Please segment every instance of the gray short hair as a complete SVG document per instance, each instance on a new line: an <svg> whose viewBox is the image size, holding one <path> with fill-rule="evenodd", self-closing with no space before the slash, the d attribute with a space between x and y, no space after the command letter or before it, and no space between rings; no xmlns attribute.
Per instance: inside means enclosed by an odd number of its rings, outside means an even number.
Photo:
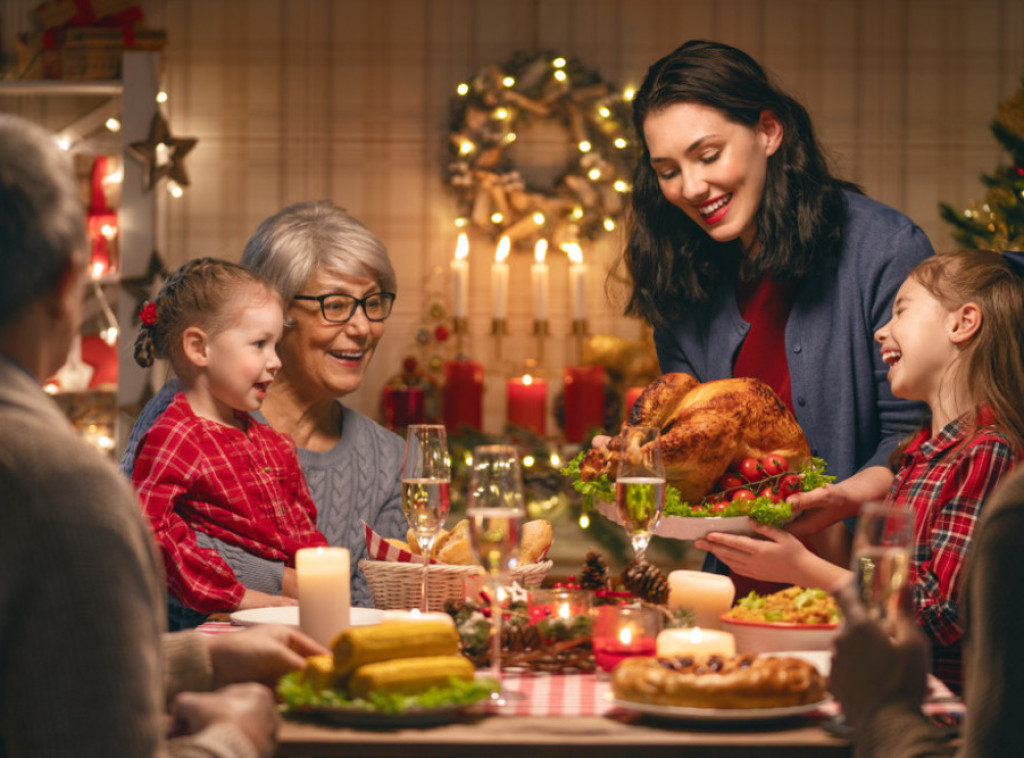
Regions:
<svg viewBox="0 0 1024 758"><path fill-rule="evenodd" d="M78 194L75 177L69 158L59 148L50 132L18 116L0 114L0 324L9 322L30 303L56 286L69 264L84 266L87 241L84 209Z"/></svg>
<svg viewBox="0 0 1024 758"><path fill-rule="evenodd" d="M369 277L377 280L383 291L396 292L396 277L384 244L359 221L329 201L309 201L291 205L264 220L246 246L240 261L279 289L287 305L315 272Z"/></svg>

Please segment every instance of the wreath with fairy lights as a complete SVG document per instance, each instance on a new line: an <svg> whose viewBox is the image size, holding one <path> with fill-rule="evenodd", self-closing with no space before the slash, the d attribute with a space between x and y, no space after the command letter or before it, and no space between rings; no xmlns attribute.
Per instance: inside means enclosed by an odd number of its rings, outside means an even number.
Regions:
<svg viewBox="0 0 1024 758"><path fill-rule="evenodd" d="M616 227L625 208L637 152L631 122L630 94L619 91L576 61L545 51L539 54L516 53L508 62L488 65L469 81L459 85L450 110L450 127L446 143L447 184L456 194L461 225L471 225L496 238L507 235L514 244L543 236L557 246L583 238L594 239ZM538 120L562 126L571 143L571 157L550 186L532 186L524 180L508 149L517 140L517 131Z"/></svg>

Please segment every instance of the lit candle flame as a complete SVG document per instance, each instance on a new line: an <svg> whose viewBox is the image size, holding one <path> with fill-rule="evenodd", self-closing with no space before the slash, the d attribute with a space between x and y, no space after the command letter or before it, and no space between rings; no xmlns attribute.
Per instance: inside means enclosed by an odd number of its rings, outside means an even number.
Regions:
<svg viewBox="0 0 1024 758"><path fill-rule="evenodd" d="M694 627L690 635L690 640L695 644L699 644L702 640L702 632L700 627Z"/></svg>
<svg viewBox="0 0 1024 758"><path fill-rule="evenodd" d="M571 615L571 611L568 603L562 603L558 609L558 616L563 619L569 619Z"/></svg>
<svg viewBox="0 0 1024 758"><path fill-rule="evenodd" d="M583 261L583 253L578 243L572 242L564 244L563 248L567 254L572 264L581 264Z"/></svg>
<svg viewBox="0 0 1024 758"><path fill-rule="evenodd" d="M468 257L469 249L467 233L459 233L455 255L455 260L463 260Z"/></svg>
<svg viewBox="0 0 1024 758"><path fill-rule="evenodd" d="M495 254L495 262L503 262L508 258L511 244L508 236L502 236L499 241Z"/></svg>
<svg viewBox="0 0 1024 758"><path fill-rule="evenodd" d="M522 377L522 381L524 385L530 385L533 383L533 379L531 375L527 374L526 374Z"/></svg>
<svg viewBox="0 0 1024 758"><path fill-rule="evenodd" d="M633 632L631 627L625 627L620 630L619 635L619 640L622 645L627 646L631 645L633 636Z"/></svg>
<svg viewBox="0 0 1024 758"><path fill-rule="evenodd" d="M538 263L544 263L548 246L547 240L542 238L538 240L535 246L534 253L535 261Z"/></svg>

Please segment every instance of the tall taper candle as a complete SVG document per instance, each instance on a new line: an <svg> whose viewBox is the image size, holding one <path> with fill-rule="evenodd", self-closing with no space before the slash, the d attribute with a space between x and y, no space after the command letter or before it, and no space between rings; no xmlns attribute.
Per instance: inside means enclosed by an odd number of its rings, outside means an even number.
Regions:
<svg viewBox="0 0 1024 758"><path fill-rule="evenodd" d="M498 320L504 320L507 316L509 272L509 266L507 262L511 244L508 236L503 236L499 241L495 254L495 259L491 269L492 281L492 295L494 304L493 319Z"/></svg>
<svg viewBox="0 0 1024 758"><path fill-rule="evenodd" d="M535 262L531 267L531 280L534 299L534 319L539 322L545 321L548 317L547 313L549 293L549 268L545 259L548 243L546 239L541 239L536 243L534 252Z"/></svg>
<svg viewBox="0 0 1024 758"><path fill-rule="evenodd" d="M467 317L468 279L469 272L468 263L468 239L466 233L460 233L458 239L455 255L450 265L452 275L453 293L452 299L453 307L453 316L457 319L462 319Z"/></svg>

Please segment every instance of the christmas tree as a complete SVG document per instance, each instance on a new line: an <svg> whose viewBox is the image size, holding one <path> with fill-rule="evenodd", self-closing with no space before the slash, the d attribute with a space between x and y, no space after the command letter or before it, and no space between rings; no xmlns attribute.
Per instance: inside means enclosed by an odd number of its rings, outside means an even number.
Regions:
<svg viewBox="0 0 1024 758"><path fill-rule="evenodd" d="M1012 164L999 166L993 175L982 175L981 180L988 189L984 202L972 201L967 209L961 212L946 204L940 204L940 216L953 226L953 238L964 247L997 250L1024 250L1024 79L1022 85L1015 95L999 105L996 117L989 127L999 144L1010 154Z"/></svg>

